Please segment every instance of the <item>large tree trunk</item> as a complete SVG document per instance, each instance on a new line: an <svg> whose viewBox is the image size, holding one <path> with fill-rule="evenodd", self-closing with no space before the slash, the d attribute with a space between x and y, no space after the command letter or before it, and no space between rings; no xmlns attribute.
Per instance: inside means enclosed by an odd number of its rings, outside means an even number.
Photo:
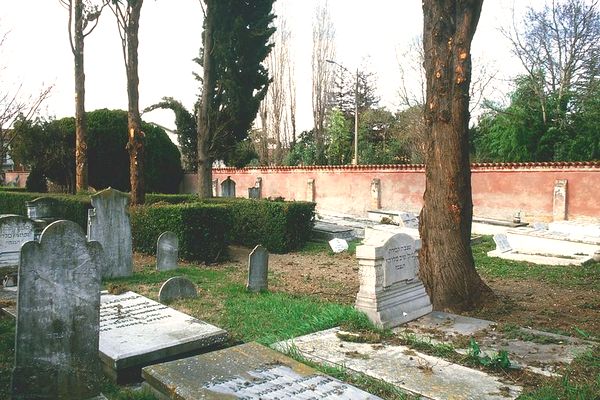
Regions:
<svg viewBox="0 0 600 400"><path fill-rule="evenodd" d="M215 71L213 49L213 39L212 35L215 23L214 19L214 7L211 3L219 0L206 0L206 15L204 23L203 54L203 76L202 95L198 106L197 119L198 147L198 196L201 198L208 198L212 197L212 158L210 152L210 147L214 126L212 107L212 101L214 97L214 90L216 78Z"/></svg>
<svg viewBox="0 0 600 400"><path fill-rule="evenodd" d="M431 298L434 309L453 311L467 310L477 306L492 293L479 276L475 268L470 243L472 216L472 204L468 133L469 111L469 87L471 76L471 43L479 18L483 0L423 0L425 66L427 82L427 97L425 111L426 137L426 186L420 220L420 233L422 240L422 248L420 252L420 276Z"/></svg>
<svg viewBox="0 0 600 400"><path fill-rule="evenodd" d="M144 161L144 135L141 129L141 118L139 110L139 100L138 51L138 46L139 42L138 37L140 14L143 0L138 0L130 5L131 11L126 31L127 39L127 57L126 68L128 100L128 140L127 147L130 157L130 170L131 204L143 204L145 200Z"/></svg>
<svg viewBox="0 0 600 400"><path fill-rule="evenodd" d="M81 0L75 0L74 7L75 24L74 25L74 51L75 85L75 118L76 138L75 153L76 169L75 173L76 177L75 191L84 191L88 189L87 145L87 127L85 109L85 85L84 62L83 4Z"/></svg>

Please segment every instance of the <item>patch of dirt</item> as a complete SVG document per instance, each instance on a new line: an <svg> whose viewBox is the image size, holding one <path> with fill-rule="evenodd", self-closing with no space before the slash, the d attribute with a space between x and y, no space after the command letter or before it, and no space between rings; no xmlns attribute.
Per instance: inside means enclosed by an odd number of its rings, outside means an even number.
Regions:
<svg viewBox="0 0 600 400"><path fill-rule="evenodd" d="M524 327L582 337L576 329L600 339L600 291L582 287L581 289L565 288L535 280L516 280L495 278L486 282L498 296L500 300L492 307L481 309L470 313L471 316L491 320L498 323L513 324Z"/></svg>
<svg viewBox="0 0 600 400"><path fill-rule="evenodd" d="M498 323L515 325L581 337L576 329L600 339L600 293L596 290L583 287L579 289L565 288L535 280L518 280L495 278L486 282L498 296L499 300L486 308L469 313L470 316L491 320ZM332 255L325 253L309 254L299 253L269 254L269 290L289 293L314 295L326 300L350 305L354 303L359 287L358 264L354 255L344 253ZM250 249L239 246L230 246L231 261L226 264L236 267L236 278L242 283L246 280L248 256Z"/></svg>
<svg viewBox="0 0 600 400"><path fill-rule="evenodd" d="M358 264L354 256L347 253L331 255L324 253L315 254L290 253L286 254L269 254L269 290L290 293L315 295L325 300L345 304L353 304L359 288L358 269ZM239 246L229 246L230 264L240 269L241 279L246 280L249 249Z"/></svg>

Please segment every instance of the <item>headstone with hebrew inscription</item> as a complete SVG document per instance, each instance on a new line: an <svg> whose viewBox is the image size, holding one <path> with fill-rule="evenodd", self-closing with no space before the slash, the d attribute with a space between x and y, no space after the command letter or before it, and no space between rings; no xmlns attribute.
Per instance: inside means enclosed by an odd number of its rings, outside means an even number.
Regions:
<svg viewBox="0 0 600 400"><path fill-rule="evenodd" d="M18 266L19 262L21 245L26 242L34 240L35 223L30 219L22 216L14 215L10 215L0 217L0 271L3 267Z"/></svg>
<svg viewBox="0 0 600 400"><path fill-rule="evenodd" d="M418 278L418 251L420 247L420 240L416 240L404 233L399 233L392 236L386 235L374 235L355 250L359 264L360 288L356 298L355 307L359 310L365 312L372 322L383 328L391 328L425 315L432 311L432 306L429 298L422 283Z"/></svg>
<svg viewBox="0 0 600 400"><path fill-rule="evenodd" d="M101 297L100 318L100 356L104 366L105 373L117 382L138 378L142 367L168 358L182 355L191 352L207 351L219 346L225 342L227 335L226 331L133 292L126 292L119 295L103 293Z"/></svg>
<svg viewBox="0 0 600 400"><path fill-rule="evenodd" d="M333 238L328 242L332 251L335 253L340 253L344 251L347 251L349 248L348 242L344 239L340 238Z"/></svg>
<svg viewBox="0 0 600 400"><path fill-rule="evenodd" d="M104 249L107 259L102 272L102 278L131 276L133 272L131 227L127 208L129 203L129 196L112 188L108 188L91 196L92 209L88 211L88 240L95 240L101 243Z"/></svg>
<svg viewBox="0 0 600 400"><path fill-rule="evenodd" d="M29 218L35 222L35 226L36 240L39 239L39 236L44 228L58 219L58 200L50 197L40 197L30 201L26 202L27 216Z"/></svg>
<svg viewBox="0 0 600 400"><path fill-rule="evenodd" d="M265 346L253 342L192 357L144 367L142 374L146 383L160 398L178 400L215 399L301 399L343 400L355 399L376 400L380 398L317 371Z"/></svg>
<svg viewBox="0 0 600 400"><path fill-rule="evenodd" d="M103 262L103 252L99 243L86 241L85 234L79 225L70 221L58 221L51 224L43 231L39 242L27 242L22 246L18 285L15 361L12 383L12 399L87 399L98 395L101 376L100 362L98 357L100 292L100 269Z"/></svg>
<svg viewBox="0 0 600 400"><path fill-rule="evenodd" d="M257 292L269 289L268 288L268 265L269 253L263 246L257 245L249 255L248 266L248 276L247 287L248 291Z"/></svg>
<svg viewBox="0 0 600 400"><path fill-rule="evenodd" d="M162 303L168 303L175 300L197 297L197 290L195 286L188 278L182 277L171 277L161 287L159 291L159 301Z"/></svg>
<svg viewBox="0 0 600 400"><path fill-rule="evenodd" d="M160 235L157 241L157 270L162 271L172 270L177 268L179 242L175 233L167 231Z"/></svg>

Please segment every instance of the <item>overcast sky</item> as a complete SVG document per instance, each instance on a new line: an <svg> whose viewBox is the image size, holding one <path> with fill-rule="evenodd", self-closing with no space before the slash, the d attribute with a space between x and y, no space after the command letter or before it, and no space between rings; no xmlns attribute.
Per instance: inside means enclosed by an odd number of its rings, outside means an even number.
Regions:
<svg viewBox="0 0 600 400"><path fill-rule="evenodd" d="M21 94L34 93L44 86L54 85L51 96L41 113L59 117L74 115L73 57L69 46L67 30L67 13L57 0L1 0L0 15L0 32L10 32L0 50L0 82L4 91L22 84ZM408 45L422 30L421 0L329 0L329 6L336 32L336 60L349 69L366 68L377 74L381 104L394 111L398 105L397 93L400 82L398 60L407 65L412 61L400 57ZM143 109L168 95L175 98L191 109L198 94L198 84L191 73L198 68L192 59L198 55L201 42L202 14L199 0L145 0L140 23L139 71L140 75L140 105ZM85 41L86 109L111 108L127 109L124 65L114 15L106 9L98 27ZM512 8L519 17L527 5L539 8L545 1L486 0L473 45L473 56L499 70L497 86L503 91L506 86L502 80L520 72L518 63L510 54L508 43L497 29L511 24ZM299 131L312 128L310 73L313 17L316 4L325 0L277 0L276 11L286 17L293 36L293 49L297 74ZM155 111L142 118L174 129L174 118L169 111Z"/></svg>

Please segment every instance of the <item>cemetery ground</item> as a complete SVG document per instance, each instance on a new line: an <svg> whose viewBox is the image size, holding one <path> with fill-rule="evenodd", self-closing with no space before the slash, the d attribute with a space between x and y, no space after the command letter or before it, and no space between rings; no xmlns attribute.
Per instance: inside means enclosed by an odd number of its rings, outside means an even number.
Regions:
<svg viewBox="0 0 600 400"><path fill-rule="evenodd" d="M490 320L498 323L492 329L505 339L516 338L527 341L537 342L550 340L521 329L530 328L586 339L597 343L592 350L579 356L569 365L562 366L558 371L563 377L546 379L528 372L488 368L475 362L474 358L456 353L454 349L466 343L425 341L409 333L397 336L373 328L362 314L352 308L358 288L358 265L353 253L356 243L351 243L350 253L333 254L324 243L310 242L300 251L287 254L270 254L269 259L269 292L249 293L245 289L249 248L230 247L229 261L211 265L199 265L180 262L177 271L156 272L155 258L135 253L133 277L104 280L104 287L113 292L131 290L157 300L160 285L171 276L186 276L197 285L199 296L194 299L180 300L170 304L174 308L227 330L232 345L255 340L268 345L284 339L343 325L346 330L359 332L358 340L374 343L381 341L397 341L419 351L501 375L524 387L523 399L600 399L600 263L594 263L578 266L544 266L487 257L486 252L494 248L492 238L486 237L473 248L478 271L498 296L498 301L470 313L474 317ZM8 398L14 347L14 321L4 315L0 320L0 398ZM412 398L393 387L371 378L350 373L342 368L323 367L325 372L387 399ZM151 395L106 384L102 391L111 399L153 399Z"/></svg>

